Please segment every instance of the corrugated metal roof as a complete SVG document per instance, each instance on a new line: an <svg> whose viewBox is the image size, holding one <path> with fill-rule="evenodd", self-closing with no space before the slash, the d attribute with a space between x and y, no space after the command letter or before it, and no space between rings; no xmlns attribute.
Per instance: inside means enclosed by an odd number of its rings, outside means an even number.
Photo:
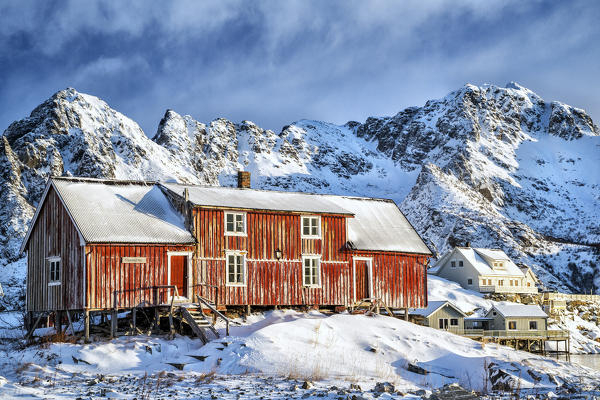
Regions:
<svg viewBox="0 0 600 400"><path fill-rule="evenodd" d="M225 207L235 209L251 209L277 211L286 211L321 214L342 214L354 217L348 219L348 237L356 250L387 251L428 254L432 253L392 200L292 192L268 191L263 190L200 186L171 183L161 183L162 186L180 196L184 196L184 189L188 189L189 200L198 206L217 207Z"/></svg>
<svg viewBox="0 0 600 400"><path fill-rule="evenodd" d="M356 250L390 251L425 254L430 255L432 253L397 206L392 200L339 196L323 195L328 199L354 214L354 218L348 219L348 237Z"/></svg>
<svg viewBox="0 0 600 400"><path fill-rule="evenodd" d="M294 192L272 191L226 187L210 186L186 185L174 183L160 183L165 187L178 195L183 196L184 189L188 188L189 200L198 206L221 207L236 209L247 209L300 212L323 214L344 214L351 215L351 212L326 199L321 195Z"/></svg>
<svg viewBox="0 0 600 400"><path fill-rule="evenodd" d="M93 243L193 243L194 239L189 231L185 229L183 218L180 214L176 212L160 188L152 184L128 182L107 182L96 180L86 180L58 178L53 178L52 183L64 203L86 242Z"/></svg>
<svg viewBox="0 0 600 400"><path fill-rule="evenodd" d="M500 303L493 306L490 312L495 309L501 314L505 317L540 317L545 318L549 316L537 305L511 304L504 304Z"/></svg>

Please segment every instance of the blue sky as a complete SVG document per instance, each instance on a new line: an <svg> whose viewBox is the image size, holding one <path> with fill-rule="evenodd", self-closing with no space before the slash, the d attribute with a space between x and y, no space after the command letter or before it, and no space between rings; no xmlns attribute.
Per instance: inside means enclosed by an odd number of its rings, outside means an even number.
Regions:
<svg viewBox="0 0 600 400"><path fill-rule="evenodd" d="M150 137L167 108L206 122L222 116L236 122L246 119L279 132L282 126L303 118L343 123L349 120L363 121L370 115L391 115L408 106L421 105L428 99L439 98L467 83L503 85L515 80L549 100L559 100L587 110L595 119L600 117L600 38L598 2L490 1L215 1L7 1L0 4L0 132L13 121L27 116L33 108L57 91L69 87L103 98L114 108L138 122Z"/></svg>

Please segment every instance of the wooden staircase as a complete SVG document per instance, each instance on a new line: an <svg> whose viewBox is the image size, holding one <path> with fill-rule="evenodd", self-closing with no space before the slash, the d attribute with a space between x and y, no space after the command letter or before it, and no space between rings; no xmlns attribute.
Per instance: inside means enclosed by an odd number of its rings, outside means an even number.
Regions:
<svg viewBox="0 0 600 400"><path fill-rule="evenodd" d="M226 335L229 336L229 324L233 322L220 312L217 309L216 305L203 297L197 295L197 303L189 304L180 306L179 310L181 317L191 328L195 336L199 337L205 345L209 340L209 332L216 338L221 338L214 326L218 317L224 320L226 325ZM204 312L204 310L208 310L212 313L212 317L210 320Z"/></svg>
<svg viewBox="0 0 600 400"><path fill-rule="evenodd" d="M195 336L199 337L205 345L209 340L209 335L207 331L209 331L217 338L221 337L212 323L203 312L201 307L190 307L180 306L180 314L182 318L191 328Z"/></svg>

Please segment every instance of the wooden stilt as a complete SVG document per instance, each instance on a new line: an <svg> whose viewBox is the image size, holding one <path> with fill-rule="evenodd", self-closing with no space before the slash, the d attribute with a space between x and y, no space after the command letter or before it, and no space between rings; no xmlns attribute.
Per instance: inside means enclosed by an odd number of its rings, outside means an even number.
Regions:
<svg viewBox="0 0 600 400"><path fill-rule="evenodd" d="M59 310L55 311L55 329L58 334L62 333L62 314Z"/></svg>
<svg viewBox="0 0 600 400"><path fill-rule="evenodd" d="M30 328L26 336L26 339L29 339L37 327L41 319L44 314L42 313L40 313L38 317ZM33 318L33 311L31 314Z"/></svg>
<svg viewBox="0 0 600 400"><path fill-rule="evenodd" d="M404 320L407 321L409 320L409 310L410 309L406 308L404 310Z"/></svg>
<svg viewBox="0 0 600 400"><path fill-rule="evenodd" d="M172 306L169 312L169 318L170 336L173 337L175 333L175 332L173 320L173 311Z"/></svg>
<svg viewBox="0 0 600 400"><path fill-rule="evenodd" d="M69 310L66 310L66 312L68 320L69 326L71 329L71 335L75 335L75 333L72 321L71 315ZM68 328L64 330L66 332Z"/></svg>
<svg viewBox="0 0 600 400"><path fill-rule="evenodd" d="M137 330L136 322L137 320L137 308L133 308L132 313L132 335L135 335Z"/></svg>
<svg viewBox="0 0 600 400"><path fill-rule="evenodd" d="M90 314L89 310L85 310L84 313L84 339L87 344L89 342L90 334Z"/></svg>
<svg viewBox="0 0 600 400"><path fill-rule="evenodd" d="M154 316L153 327L153 331L158 331L160 328L160 317L158 307L154 307Z"/></svg>
<svg viewBox="0 0 600 400"><path fill-rule="evenodd" d="M111 313L111 338L115 338L117 335L117 326L118 320L117 322L118 317L118 313L116 309L115 311L113 308L113 311Z"/></svg>
<svg viewBox="0 0 600 400"><path fill-rule="evenodd" d="M251 306L249 303L247 306L246 314L248 317L251 313Z"/></svg>

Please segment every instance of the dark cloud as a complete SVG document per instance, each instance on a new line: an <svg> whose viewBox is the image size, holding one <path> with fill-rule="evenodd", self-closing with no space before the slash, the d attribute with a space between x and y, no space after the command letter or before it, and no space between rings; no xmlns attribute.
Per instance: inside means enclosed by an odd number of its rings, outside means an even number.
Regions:
<svg viewBox="0 0 600 400"><path fill-rule="evenodd" d="M600 101L593 91L599 82L600 54L598 20L600 8L593 2L483 2L475 0L426 2L408 1L342 1L338 2L306 1L215 2L175 1L150 3L145 1L65 1L55 2L19 1L0 3L0 127L4 128L12 121L27 115L32 108L56 91L70 86L99 97L138 122L151 137L165 109L170 108L206 122L221 116L237 121L248 119L276 131L296 119L309 118L341 123L350 120L363 120L370 115L390 115L409 105L422 105L427 99L440 97L468 82L476 84L517 81L548 99L559 100L588 110L594 116L600 115Z"/></svg>

